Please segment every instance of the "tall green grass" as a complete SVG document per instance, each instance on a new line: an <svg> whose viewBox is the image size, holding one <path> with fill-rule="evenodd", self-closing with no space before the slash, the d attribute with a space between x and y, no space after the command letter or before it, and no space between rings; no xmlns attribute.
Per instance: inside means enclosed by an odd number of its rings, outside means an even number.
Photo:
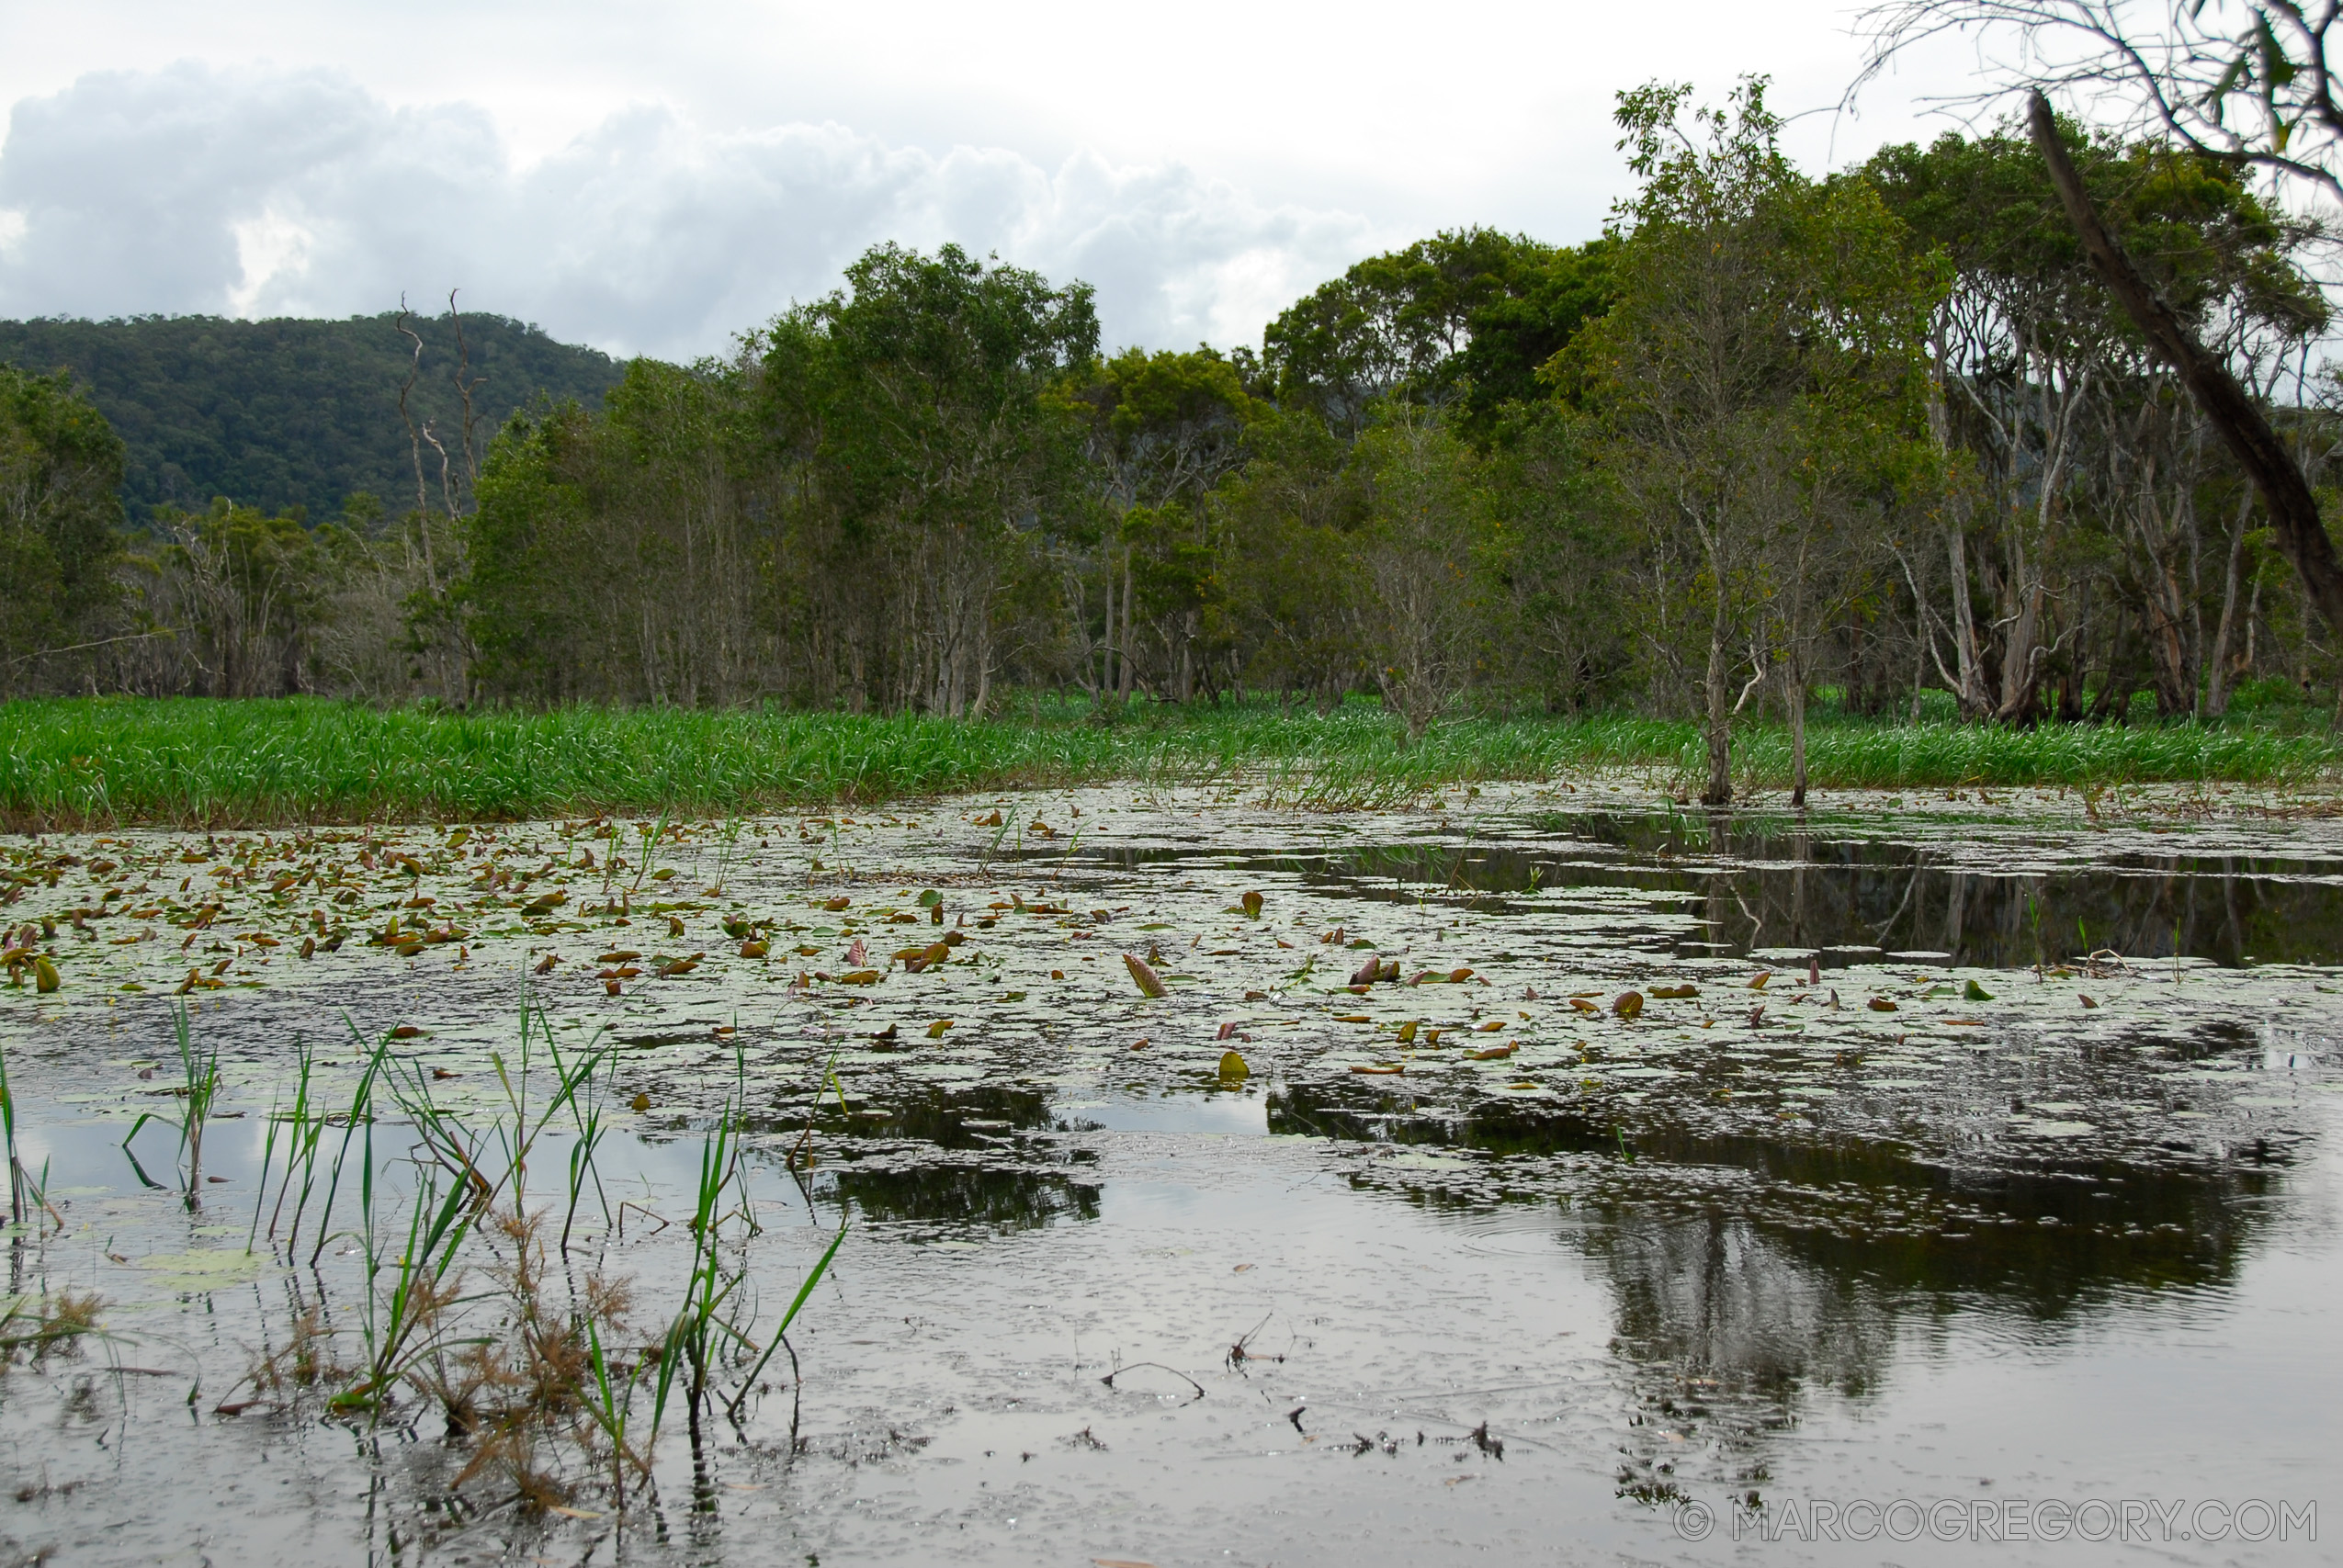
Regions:
<svg viewBox="0 0 2343 1568"><path fill-rule="evenodd" d="M868 803L966 790L1126 781L1158 785L1238 782L1296 802L1337 807L1387 804L1455 783L1551 779L1599 769L1647 769L1663 787L1699 776L1701 739L1690 722L1623 716L1455 719L1408 748L1393 717L1360 703L1324 716L1267 707L1139 710L1106 724L1070 705L983 720L764 711L570 708L538 713L385 709L319 700L69 699L0 704L0 820L14 828L153 823L216 827L333 821L534 818L595 811L707 813ZM2343 768L2343 749L2324 734L2291 735L2250 722L2212 726L2044 726L2025 731L1932 721L1906 726L1841 718L1810 730L1809 773L1818 787L2217 781L2290 784L2326 780ZM1753 784L1774 786L1788 779L1787 730L1760 721L1737 733L1736 771Z"/></svg>

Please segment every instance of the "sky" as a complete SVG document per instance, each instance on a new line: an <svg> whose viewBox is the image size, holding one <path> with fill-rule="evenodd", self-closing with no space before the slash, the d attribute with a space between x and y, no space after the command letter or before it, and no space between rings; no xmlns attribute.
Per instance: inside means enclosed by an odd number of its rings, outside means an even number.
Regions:
<svg viewBox="0 0 2343 1568"><path fill-rule="evenodd" d="M347 5L330 0L80 0L69 6L0 6L0 317L191 313L344 317L447 296L614 352L685 359L725 351L734 334L837 287L843 266L876 242L962 247L1095 288L1106 343L1155 348L1254 343L1275 312L1356 260L1446 228L1484 223L1563 243L1591 238L1630 184L1610 118L1616 92L1661 76L1717 100L1742 73L1768 73L1794 157L1816 172L1949 126L1924 100L1962 86L1975 57L1943 46L1867 88L1853 117L1836 110L1862 60L1851 7L1827 0L1681 0L1669 6L1450 0L1445 5L1205 0L1161 8L1026 0L807 5L786 0Z"/></svg>

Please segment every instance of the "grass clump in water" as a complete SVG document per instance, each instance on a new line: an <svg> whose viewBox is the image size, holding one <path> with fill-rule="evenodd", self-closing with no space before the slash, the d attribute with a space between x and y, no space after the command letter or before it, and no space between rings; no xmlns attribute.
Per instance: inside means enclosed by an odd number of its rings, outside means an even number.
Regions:
<svg viewBox="0 0 2343 1568"><path fill-rule="evenodd" d="M97 1316L104 1301L95 1292L76 1292L68 1289L53 1296L17 1297L0 1302L0 1371L26 1353L38 1362L54 1354L70 1356L77 1352L81 1339L98 1333Z"/></svg>
<svg viewBox="0 0 2343 1568"><path fill-rule="evenodd" d="M578 1205L601 1182L594 1168L614 1048L562 1052L543 1012L524 1005L517 1049L489 1056L500 1090L488 1108L461 1109L435 1100L428 1068L394 1052L395 1031L360 1047L359 1072L345 1108L329 1108L318 1096L312 1051L302 1047L290 1099L274 1111L250 1235L284 1229L284 1259L296 1259L306 1219L312 1267L332 1240L349 1240L363 1256L358 1300L337 1332L323 1301L301 1303L283 1345L256 1358L218 1413L233 1415L257 1404L307 1408L368 1435L436 1411L465 1460L446 1484L450 1496L486 1478L507 1502L559 1510L591 1488L619 1508L653 1483L662 1430L672 1406L682 1406L696 1462L702 1458L706 1419L719 1410L736 1424L798 1310L827 1270L845 1233L842 1224L769 1336L758 1334L749 1245L760 1232L741 1154L746 1072L704 1145L682 1303L664 1327L647 1336L628 1323L637 1287L603 1270L607 1258L570 1256ZM526 1172L549 1134L571 1136L562 1206L532 1203ZM356 1188L356 1211L339 1230L332 1227L345 1174ZM378 1129L400 1126L403 1154L378 1159ZM414 1172L403 1193L385 1179L402 1164ZM182 1056L197 1059L181 1015Z"/></svg>

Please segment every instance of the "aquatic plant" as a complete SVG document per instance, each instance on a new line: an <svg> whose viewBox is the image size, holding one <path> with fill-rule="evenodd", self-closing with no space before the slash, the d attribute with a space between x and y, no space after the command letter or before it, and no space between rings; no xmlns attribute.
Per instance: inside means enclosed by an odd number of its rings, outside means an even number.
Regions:
<svg viewBox="0 0 2343 1568"><path fill-rule="evenodd" d="M139 1179L149 1188L161 1186L149 1177L130 1146L141 1130L153 1122L175 1127L180 1134L179 1151L187 1159L186 1190L188 1206L197 1204L201 1179L201 1153L204 1133L221 1090L218 1048L202 1055L194 1048L190 1013L183 1002L173 1008L175 1039L182 1068L183 1082L172 1091L181 1100L176 1115L153 1111L140 1113L120 1143Z"/></svg>
<svg viewBox="0 0 2343 1568"><path fill-rule="evenodd" d="M1700 776L1703 742L1692 723L1621 716L1550 718L1462 717L1438 724L1408 748L1395 745L1396 719L1368 705L1294 716L1262 705L1165 710L1100 725L1070 706L1015 721L792 712L574 707L536 712L380 709L313 700L74 699L0 704L0 818L20 825L231 824L546 817L606 811L713 817L802 805L866 802L956 791L1126 781L1143 787L1239 782L1276 801L1346 810L1404 803L1447 785L1552 778L1594 769L1639 768L1676 788ZM1904 787L2224 781L2289 784L2334 777L2343 749L2326 733L2290 735L2246 717L2211 725L2045 724L2024 729L1941 721L1910 724L1817 715L1808 732L1809 777L1817 787ZM1790 740L1783 726L1754 719L1735 731L1735 769L1745 784L1773 788L1788 781ZM612 873L610 893L640 891L649 854L629 886Z"/></svg>
<svg viewBox="0 0 2343 1568"><path fill-rule="evenodd" d="M0 1370L20 1351L28 1349L36 1361L53 1354L72 1355L83 1338L98 1334L97 1314L105 1303L96 1292L77 1292L68 1289L54 1295L19 1296L0 1301Z"/></svg>
<svg viewBox="0 0 2343 1568"><path fill-rule="evenodd" d="M21 1226L34 1209L47 1210L62 1225L62 1220L48 1204L45 1193L47 1170L45 1161L43 1171L38 1178L27 1168L19 1156L17 1136L17 1105L9 1080L5 1048L0 1046L0 1138L4 1138L10 1189L10 1222Z"/></svg>
<svg viewBox="0 0 2343 1568"><path fill-rule="evenodd" d="M736 1053L734 1089L704 1140L681 1301L660 1335L628 1357L624 1350L635 1286L590 1266L581 1275L548 1265L549 1209L528 1207L527 1174L532 1155L557 1128L570 1137L560 1249L566 1255L585 1190L601 1191L594 1158L605 1131L613 1049L598 1042L563 1051L544 1010L525 998L514 1051L488 1053L500 1093L486 1115L438 1100L428 1066L396 1051L397 1030L366 1046L345 1111L320 1111L313 1052L301 1045L290 1096L273 1110L254 1233L276 1172L272 1237L290 1203L289 1253L321 1179L325 1129L342 1127L314 1220L313 1263L337 1236L354 1240L362 1258L359 1298L350 1322L357 1359L345 1363L316 1309L296 1319L287 1345L253 1361L244 1382L282 1404L318 1394L327 1414L372 1428L390 1416L403 1389L438 1410L470 1451L453 1486L492 1471L521 1502L556 1507L570 1495L561 1456L583 1456L621 1508L635 1487L651 1482L662 1427L680 1404L698 1443L705 1414L720 1406L734 1421L845 1237L842 1224L767 1337L756 1333L746 1242L760 1233L741 1154L747 1066ZM402 1151L386 1166L377 1158L376 1130L386 1115L406 1134ZM337 1194L352 1161L357 1209L349 1226L332 1227ZM398 1166L414 1173L402 1195L383 1179ZM748 1371L729 1393L719 1388L741 1367Z"/></svg>
<svg viewBox="0 0 2343 1568"><path fill-rule="evenodd" d="M694 1216L687 1224L695 1245L685 1300L661 1348L652 1410L651 1439L654 1443L682 1364L690 1368L685 1397L696 1441L698 1413L708 1397L710 1373L728 1348L755 1359L725 1406L734 1419L802 1305L829 1268L847 1231L844 1221L803 1282L761 1353L752 1335L753 1316L732 1304L746 1288L751 1275L744 1258L726 1263L723 1227L727 1217L737 1217L751 1235L759 1231L741 1160L740 1123L746 1102L745 1066L735 1056L741 1081L736 1098L730 1099L703 1144ZM738 1207L726 1211L725 1192L738 1191Z"/></svg>

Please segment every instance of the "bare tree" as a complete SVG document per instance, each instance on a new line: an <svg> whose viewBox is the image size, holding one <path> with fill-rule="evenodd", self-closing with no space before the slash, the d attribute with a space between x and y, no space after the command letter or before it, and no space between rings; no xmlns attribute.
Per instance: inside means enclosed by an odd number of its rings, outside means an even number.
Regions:
<svg viewBox="0 0 2343 1568"><path fill-rule="evenodd" d="M1862 12L1858 29L1867 38L1867 62L1847 101L1904 51L1923 41L1952 36L1975 38L1989 85L1965 100L1979 105L2029 91L2055 94L2124 135L2167 141L2234 165L2260 169L2343 199L2343 111L2328 61L2329 39L2343 11L2343 0L1891 0Z"/></svg>

